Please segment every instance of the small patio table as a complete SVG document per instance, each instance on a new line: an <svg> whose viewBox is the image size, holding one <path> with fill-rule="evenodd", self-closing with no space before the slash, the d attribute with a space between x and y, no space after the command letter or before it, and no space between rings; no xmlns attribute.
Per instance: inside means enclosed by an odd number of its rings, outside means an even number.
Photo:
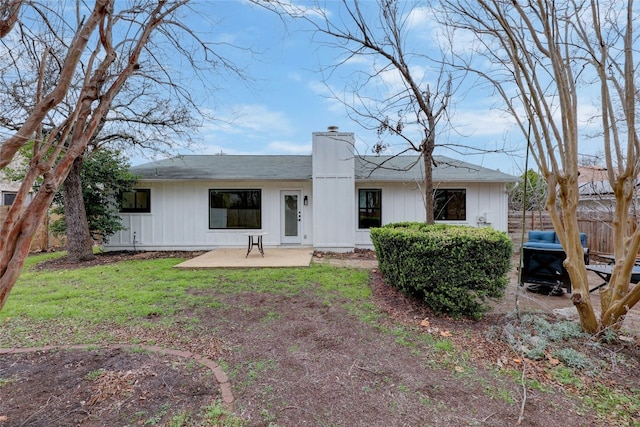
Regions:
<svg viewBox="0 0 640 427"><path fill-rule="evenodd" d="M607 260L608 265L609 264L613 264L615 263L615 259L614 255L610 254L598 254L597 256L600 258ZM636 257L634 263L636 265L640 265L640 257Z"/></svg>
<svg viewBox="0 0 640 427"><path fill-rule="evenodd" d="M605 281L588 292L592 292L608 284L611 278L613 272L614 266L613 264L608 264L606 265L585 265L586 269L595 273L602 279ZM631 282L636 283L640 282L640 266L634 266L632 270Z"/></svg>
<svg viewBox="0 0 640 427"><path fill-rule="evenodd" d="M242 234L248 236L248 249L245 257L246 259L255 245L256 245L263 258L264 257L263 242L263 236L269 234L265 232L248 232Z"/></svg>

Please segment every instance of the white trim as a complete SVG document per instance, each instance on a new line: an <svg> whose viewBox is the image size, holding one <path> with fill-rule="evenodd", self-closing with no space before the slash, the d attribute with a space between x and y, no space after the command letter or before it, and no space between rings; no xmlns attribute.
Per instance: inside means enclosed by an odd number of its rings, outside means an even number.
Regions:
<svg viewBox="0 0 640 427"><path fill-rule="evenodd" d="M302 233L303 228L302 221L302 211L303 209L302 190L280 190L280 195L279 199L280 207L280 243L284 245L292 244L297 245L302 244ZM287 209L287 205L286 202L287 198L294 196L295 204L294 211ZM295 221L295 235L287 235L287 231L292 231L286 225L292 226L288 221Z"/></svg>

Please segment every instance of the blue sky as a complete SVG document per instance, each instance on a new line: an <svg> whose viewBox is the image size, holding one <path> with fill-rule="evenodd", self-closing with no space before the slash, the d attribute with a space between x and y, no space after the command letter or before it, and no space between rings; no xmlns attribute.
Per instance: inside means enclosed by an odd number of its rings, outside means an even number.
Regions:
<svg viewBox="0 0 640 427"><path fill-rule="evenodd" d="M377 140L375 133L366 131L348 117L344 105L329 96L327 85L340 92L354 71L369 64L354 60L325 83L320 69L334 64L339 57L339 51L329 49L313 41L313 32L301 22L284 21L273 13L241 0L228 0L212 2L201 2L196 7L201 13L190 18L195 28L205 28L213 23L210 36L237 46L251 48L258 55L250 55L245 51L228 51L240 67L244 67L249 80L245 82L229 77L215 83L218 88L205 107L219 120L207 121L197 134L198 146L189 151L181 150L181 154L311 154L311 132L326 130L328 126L335 125L342 131L355 132L358 152L371 154L371 147ZM436 154L457 158L509 173L520 174L524 163L524 141L518 131L510 131L510 120L491 108L495 102L477 90L455 100L452 122L455 132L447 131L439 135L440 141L458 143L491 150L505 145L514 152L510 155L457 153L444 149L436 149ZM426 15L417 14L412 23L412 29L421 42L427 42L431 29ZM338 16L340 2L325 2L333 16ZM150 160L137 158L131 161L135 165ZM397 151L401 147L391 145L388 154Z"/></svg>

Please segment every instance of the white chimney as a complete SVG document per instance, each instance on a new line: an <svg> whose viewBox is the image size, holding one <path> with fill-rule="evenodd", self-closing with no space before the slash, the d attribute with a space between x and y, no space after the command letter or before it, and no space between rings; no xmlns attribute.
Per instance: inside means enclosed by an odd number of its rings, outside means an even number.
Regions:
<svg viewBox="0 0 640 427"><path fill-rule="evenodd" d="M314 132L312 146L313 214L313 235L314 247L319 250L338 252L346 252L353 251L355 244L355 213L357 212L355 196L355 170L354 150L355 140L354 133L346 132L339 132L337 126L330 126L326 132Z"/></svg>

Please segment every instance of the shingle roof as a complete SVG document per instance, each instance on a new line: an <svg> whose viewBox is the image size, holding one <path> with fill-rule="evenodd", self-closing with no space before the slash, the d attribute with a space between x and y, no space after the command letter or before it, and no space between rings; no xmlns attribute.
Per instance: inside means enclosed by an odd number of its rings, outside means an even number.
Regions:
<svg viewBox="0 0 640 427"><path fill-rule="evenodd" d="M312 156L286 155L185 155L144 164L132 167L130 171L144 180L310 180L312 176ZM357 156L355 163L355 180L408 182L422 179L423 164L419 157L413 156ZM435 182L516 182L518 178L501 172L442 156L435 156L438 166L433 169L433 177Z"/></svg>
<svg viewBox="0 0 640 427"><path fill-rule="evenodd" d="M415 156L365 156L356 158L356 179L365 179L375 181L408 181L421 180L423 176L424 166L422 158ZM437 182L517 182L518 178L501 172L444 156L433 156L437 166L433 168L433 180Z"/></svg>
<svg viewBox="0 0 640 427"><path fill-rule="evenodd" d="M312 167L311 156L281 155L185 155L135 166L131 168L131 172L146 180L299 180L310 180Z"/></svg>

